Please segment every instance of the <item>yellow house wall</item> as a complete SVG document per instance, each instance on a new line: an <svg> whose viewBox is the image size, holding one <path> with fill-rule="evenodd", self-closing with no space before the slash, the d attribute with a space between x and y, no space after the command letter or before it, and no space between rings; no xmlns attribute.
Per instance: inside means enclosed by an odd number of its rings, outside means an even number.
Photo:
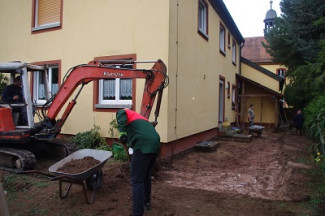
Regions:
<svg viewBox="0 0 325 216"><path fill-rule="evenodd" d="M237 43L237 65L232 65L232 50L226 45L226 56L222 55L219 51L219 23L223 23L210 4L208 9L209 39L204 39L197 31L198 2L185 0L154 1L148 0L129 1L125 0L86 0L79 4L74 1L63 1L63 18L61 30L31 34L32 1L11 0L2 2L0 25L3 40L0 40L0 61L12 61L17 60L29 62L35 62L61 60L61 75L62 79L67 70L75 65L87 63L95 57L132 54L136 54L138 60L156 59L160 58L166 63L170 80L169 86L164 92L157 129L161 137L161 142L167 142L218 127L219 97L219 76L225 77L225 84L230 81L230 87L236 83L235 73L239 73L239 47ZM62 132L68 134L74 134L91 129L94 124L101 126L101 135L108 136L108 124L115 116L115 112L93 112L93 84L89 83L83 90L79 97L75 107L64 126ZM231 122L235 122L235 112L231 110L231 98L227 98L225 89L225 116ZM136 84L136 110L139 111L143 90L144 81L138 80ZM137 65L137 68L150 68L153 64ZM228 33L228 27L224 25L226 29L226 41ZM231 42L233 38L231 34Z"/></svg>
<svg viewBox="0 0 325 216"><path fill-rule="evenodd" d="M277 64L259 64L260 66L274 73L275 75L277 71L277 69L283 68L287 68L283 65Z"/></svg>
<svg viewBox="0 0 325 216"><path fill-rule="evenodd" d="M251 103L254 105L255 117L255 124L262 124L260 123L266 124L275 123L276 103L275 99L270 96L255 96L259 94L263 95L270 94L259 88L247 84L245 87L245 94L250 95L256 95L247 99L246 103L243 104L244 116L244 121L248 123L247 111ZM243 76L264 86L276 92L280 93L279 88L279 81L276 80L259 71L244 63L241 63L242 68L241 72Z"/></svg>
<svg viewBox="0 0 325 216"><path fill-rule="evenodd" d="M79 3L75 1L63 1L63 14L62 29L36 34L31 34L32 6L32 1L11 0L9 1L2 1L0 11L0 26L1 30L0 51L0 62L21 60L19 61L33 62L61 60L61 75L62 79L67 70L75 65L87 63L95 57L116 55L137 54L137 60L162 59L168 65L169 1L155 1L154 5L151 0L139 0L135 1L121 0L109 0L105 1L99 0L86 0ZM68 134L74 134L92 129L94 123L100 126L102 135L108 136L108 124L116 114L112 112L93 112L93 83L85 87L79 97L76 105L64 126L62 132ZM166 89L164 95L157 129L163 142L167 141L167 102L168 89ZM139 111L143 90L143 81L136 81L136 110ZM152 64L137 65L137 68L151 68Z"/></svg>
<svg viewBox="0 0 325 216"><path fill-rule="evenodd" d="M265 96L263 97L251 97L247 99L246 103L243 104L244 116L244 121L248 123L248 109L251 104L254 104L255 119L254 118L255 124L266 124L275 123L275 105L276 101L271 97L269 96ZM266 92L262 91L260 91L262 90L252 86L246 85L246 94L255 94L253 95L260 94L266 94Z"/></svg>
<svg viewBox="0 0 325 216"><path fill-rule="evenodd" d="M242 75L243 76L256 82L264 86L277 92L279 92L279 81L278 81L255 69L244 63L241 63L241 67L242 67L241 71Z"/></svg>
<svg viewBox="0 0 325 216"><path fill-rule="evenodd" d="M225 77L225 83L230 82L230 86L236 84L235 73L239 73L239 64L234 66L232 63L232 51L228 47L226 42L226 57L219 52L219 25L222 21L213 8L209 5L208 30L209 40L204 39L198 32L198 25L197 21L198 5L198 1L178 0L170 0L170 29L169 52L169 65L170 82L168 94L168 133L169 140L173 140L218 127L219 97L219 75ZM235 122L235 112L231 110L231 98L229 99L225 96L225 115L231 122ZM237 63L239 58L239 46L237 43ZM227 40L228 29L226 25L226 38Z"/></svg>
<svg viewBox="0 0 325 216"><path fill-rule="evenodd" d="M274 73L275 74L277 74L277 69L283 69L283 68L287 70L287 69L284 65L276 64L260 64L261 67L263 67L268 70ZM286 78L285 83L287 86L290 83L290 79Z"/></svg>

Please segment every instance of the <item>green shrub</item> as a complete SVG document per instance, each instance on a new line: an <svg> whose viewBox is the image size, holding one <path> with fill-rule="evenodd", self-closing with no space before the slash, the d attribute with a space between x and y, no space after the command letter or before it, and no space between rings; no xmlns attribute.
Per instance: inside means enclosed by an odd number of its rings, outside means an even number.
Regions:
<svg viewBox="0 0 325 216"><path fill-rule="evenodd" d="M321 132L325 133L325 95L322 95L313 100L305 107L304 112L304 128L307 133L307 135L311 138L316 141L321 141L322 135L324 135L325 134L320 134Z"/></svg>
<svg viewBox="0 0 325 216"><path fill-rule="evenodd" d="M99 132L100 128L99 126L94 125L94 126L90 131L80 132L75 135L72 139L73 142L77 145L79 149L83 149L87 148L89 149L102 148L104 149L107 144L104 137L101 136Z"/></svg>
<svg viewBox="0 0 325 216"><path fill-rule="evenodd" d="M113 156L115 159L123 161L127 161L128 159L128 155L122 144L118 143L114 143L113 146Z"/></svg>

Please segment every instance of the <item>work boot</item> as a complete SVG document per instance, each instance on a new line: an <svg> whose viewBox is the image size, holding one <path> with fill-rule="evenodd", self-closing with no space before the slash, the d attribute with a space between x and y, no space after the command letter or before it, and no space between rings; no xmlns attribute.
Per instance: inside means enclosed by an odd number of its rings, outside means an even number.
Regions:
<svg viewBox="0 0 325 216"><path fill-rule="evenodd" d="M146 203L144 206L144 208L146 211L150 211L151 209L151 204L150 203Z"/></svg>

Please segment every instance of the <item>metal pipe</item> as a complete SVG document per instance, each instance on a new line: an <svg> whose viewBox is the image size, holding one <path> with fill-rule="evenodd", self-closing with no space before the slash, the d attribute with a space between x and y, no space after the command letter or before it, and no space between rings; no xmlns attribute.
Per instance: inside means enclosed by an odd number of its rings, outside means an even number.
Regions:
<svg viewBox="0 0 325 216"><path fill-rule="evenodd" d="M129 60L99 60L100 63L105 64L128 64L143 63L154 63L158 61L156 60L143 60L139 61Z"/></svg>

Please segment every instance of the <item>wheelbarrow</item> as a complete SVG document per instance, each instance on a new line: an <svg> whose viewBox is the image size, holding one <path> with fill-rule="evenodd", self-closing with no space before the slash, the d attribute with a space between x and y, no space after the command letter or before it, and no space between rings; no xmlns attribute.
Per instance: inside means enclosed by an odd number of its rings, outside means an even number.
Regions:
<svg viewBox="0 0 325 216"><path fill-rule="evenodd" d="M77 151L73 153L49 167L49 171L56 176L50 179L59 181L59 195L62 200L67 197L71 188L73 184L77 184L82 185L85 198L86 202L89 204L93 203L96 190L101 186L103 179L103 175L102 168L107 160L112 156L112 152L108 151L89 149L83 149ZM101 162L100 163L86 170L79 173L66 173L58 170L72 160L81 159L85 157L89 157L89 156ZM62 187L64 181L69 184L64 193ZM92 191L90 199L88 198L86 187Z"/></svg>
<svg viewBox="0 0 325 216"><path fill-rule="evenodd" d="M256 133L257 137L261 137L262 132L265 127L258 125L253 125L249 127L249 134L251 134Z"/></svg>

